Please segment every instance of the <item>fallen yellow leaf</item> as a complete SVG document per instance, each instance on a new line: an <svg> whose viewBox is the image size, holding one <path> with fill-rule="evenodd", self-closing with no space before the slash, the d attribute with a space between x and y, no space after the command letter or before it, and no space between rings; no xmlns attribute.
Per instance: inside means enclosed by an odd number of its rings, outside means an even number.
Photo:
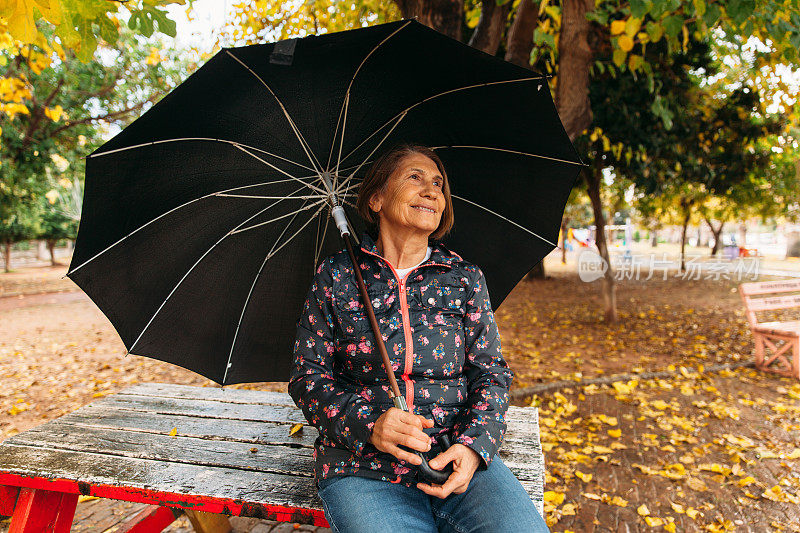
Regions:
<svg viewBox="0 0 800 533"><path fill-rule="evenodd" d="M302 423L298 423L293 425L290 429L289 435L292 436L298 433L302 432L304 426Z"/></svg>
<svg viewBox="0 0 800 533"><path fill-rule="evenodd" d="M173 429L169 432L169 436L174 437L177 435L177 427L173 427Z"/></svg>
<svg viewBox="0 0 800 533"><path fill-rule="evenodd" d="M593 476L591 475L593 474L588 474L578 471L575 472L576 477L587 483L591 481Z"/></svg>
<svg viewBox="0 0 800 533"><path fill-rule="evenodd" d="M616 438L620 438L621 436L621 430L619 429L611 429L613 430L608 430L607 433L612 437Z"/></svg>
<svg viewBox="0 0 800 533"><path fill-rule="evenodd" d="M566 494L553 491L545 491L543 497L544 502L553 503L551 504L560 505L564 500Z"/></svg>
<svg viewBox="0 0 800 533"><path fill-rule="evenodd" d="M640 516L644 517L650 515L650 512L646 504L643 504L637 508L637 512Z"/></svg>

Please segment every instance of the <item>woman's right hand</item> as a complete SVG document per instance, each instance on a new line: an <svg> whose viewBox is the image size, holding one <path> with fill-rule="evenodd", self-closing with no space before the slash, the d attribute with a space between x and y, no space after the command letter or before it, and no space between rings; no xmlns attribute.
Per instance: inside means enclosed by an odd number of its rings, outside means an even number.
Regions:
<svg viewBox="0 0 800 533"><path fill-rule="evenodd" d="M422 459L417 455L402 449L397 445L402 445L408 448L422 452L428 452L431 447L431 438L421 430L434 426L433 420L427 419L420 415L415 415L392 406L378 418L373 427L370 442L380 451L391 454L397 458L415 465L421 465Z"/></svg>

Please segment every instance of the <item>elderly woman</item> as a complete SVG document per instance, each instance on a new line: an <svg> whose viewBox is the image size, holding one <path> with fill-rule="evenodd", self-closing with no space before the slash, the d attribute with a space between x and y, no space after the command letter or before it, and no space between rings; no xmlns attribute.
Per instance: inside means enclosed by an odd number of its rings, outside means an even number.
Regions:
<svg viewBox="0 0 800 533"><path fill-rule="evenodd" d="M334 532L401 531L405 533L445 531L493 533L547 531L547 527L521 484L496 454L504 435L508 393L513 376L503 357L482 270L436 242L450 230L454 222L448 179L441 160L430 148L402 144L382 155L371 167L359 191L358 208L363 219L377 226L377 240L366 233L355 253L395 373L411 413L393 406L388 382L360 296L350 258L346 252L335 253L319 265L299 321L289 393L319 434L314 452L317 486L327 519ZM422 459L410 450L426 453L441 433L448 433L454 445L429 460L430 468L441 470L451 462L453 471L443 486L421 482L416 470Z"/></svg>

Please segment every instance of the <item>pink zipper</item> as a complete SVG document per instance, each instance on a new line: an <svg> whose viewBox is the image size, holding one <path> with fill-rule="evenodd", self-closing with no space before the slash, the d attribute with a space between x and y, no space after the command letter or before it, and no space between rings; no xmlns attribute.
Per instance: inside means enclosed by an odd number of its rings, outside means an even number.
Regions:
<svg viewBox="0 0 800 533"><path fill-rule="evenodd" d="M419 265L410 271L401 279L390 262L381 256L367 250L362 247L361 250L368 254L385 261L393 273L399 284L399 288L402 320L406 345L405 363L403 373L401 377L406 387L406 402L410 412L413 412L414 387L414 383L410 376L412 368L414 351L413 346L413 342L405 288L405 283L408 277L414 270L423 266L436 265L448 267L449 266L438 263L428 263L424 265Z"/></svg>

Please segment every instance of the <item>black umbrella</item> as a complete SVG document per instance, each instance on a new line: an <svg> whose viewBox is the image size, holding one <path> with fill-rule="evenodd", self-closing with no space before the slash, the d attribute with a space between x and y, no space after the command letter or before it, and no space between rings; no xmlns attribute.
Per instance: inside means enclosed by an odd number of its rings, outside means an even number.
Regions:
<svg viewBox="0 0 800 533"><path fill-rule="evenodd" d="M330 213L334 204L343 206L354 237L365 229L353 206L359 183L377 154L401 140L432 146L442 159L451 182L456 225L444 244L483 269L494 306L498 307L520 278L555 248L564 206L582 163L564 131L543 76L464 45L411 19L366 28L253 46L223 49L156 105L88 157L81 224L68 276L90 296L115 326L129 352L177 364L224 384L288 379L297 320L317 264L342 246Z"/></svg>

